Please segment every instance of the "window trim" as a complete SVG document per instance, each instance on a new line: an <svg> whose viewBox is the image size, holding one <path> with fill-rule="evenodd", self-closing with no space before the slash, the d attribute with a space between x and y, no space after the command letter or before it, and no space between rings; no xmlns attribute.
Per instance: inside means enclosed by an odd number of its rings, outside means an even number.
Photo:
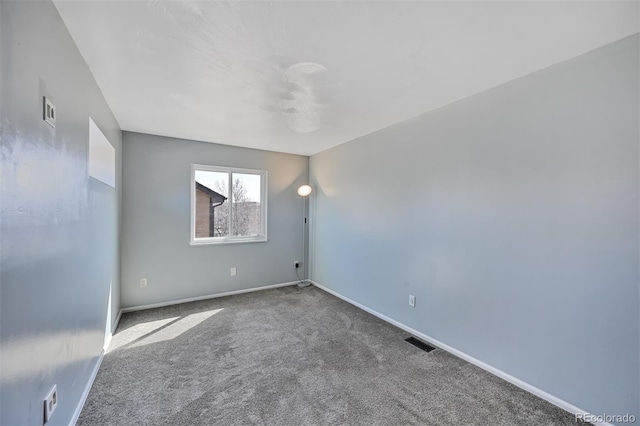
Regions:
<svg viewBox="0 0 640 426"><path fill-rule="evenodd" d="M266 170L260 170L220 166L215 166L199 164L191 164L190 193L190 245L194 246L205 245L231 244L261 242L267 242L267 202L268 198L267 187L268 189L267 180L268 174ZM195 171L201 171L229 173L229 183L230 189L232 184L232 174L236 173L261 175L261 199L260 204L261 226L261 232L259 236L243 237L232 237L234 236L195 238L196 221L195 217L196 211ZM231 199L229 204L231 207Z"/></svg>

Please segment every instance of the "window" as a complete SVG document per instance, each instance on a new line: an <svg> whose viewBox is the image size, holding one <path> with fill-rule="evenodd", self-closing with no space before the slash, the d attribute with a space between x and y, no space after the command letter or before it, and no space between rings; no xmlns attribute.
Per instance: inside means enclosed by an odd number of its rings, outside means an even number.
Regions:
<svg viewBox="0 0 640 426"><path fill-rule="evenodd" d="M191 174L191 245L227 243L267 241L266 225L267 175L266 171L199 165L193 164Z"/></svg>

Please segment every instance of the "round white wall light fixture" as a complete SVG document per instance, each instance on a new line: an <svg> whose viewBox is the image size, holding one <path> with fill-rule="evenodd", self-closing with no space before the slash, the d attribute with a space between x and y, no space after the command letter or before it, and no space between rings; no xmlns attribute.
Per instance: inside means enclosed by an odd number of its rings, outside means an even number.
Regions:
<svg viewBox="0 0 640 426"><path fill-rule="evenodd" d="M297 190L298 195L304 197L305 197L311 194L312 190L312 187L309 185L305 185L307 184L300 186Z"/></svg>

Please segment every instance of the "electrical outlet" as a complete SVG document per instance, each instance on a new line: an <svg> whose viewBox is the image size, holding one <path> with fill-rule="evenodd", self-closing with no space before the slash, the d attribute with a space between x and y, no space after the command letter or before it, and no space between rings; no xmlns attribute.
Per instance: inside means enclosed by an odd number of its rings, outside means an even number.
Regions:
<svg viewBox="0 0 640 426"><path fill-rule="evenodd" d="M147 278L141 278L140 281L140 287L143 288L147 287Z"/></svg>
<svg viewBox="0 0 640 426"><path fill-rule="evenodd" d="M55 128L56 126L56 108L50 100L43 96L43 120L52 127Z"/></svg>
<svg viewBox="0 0 640 426"><path fill-rule="evenodd" d="M294 267L295 269L299 268L300 264L300 262L299 261L295 261L294 263Z"/></svg>
<svg viewBox="0 0 640 426"><path fill-rule="evenodd" d="M237 275L237 271L236 267L232 267L230 270L230 276L235 276Z"/></svg>
<svg viewBox="0 0 640 426"><path fill-rule="evenodd" d="M415 307L416 299L417 298L413 295L409 295L409 304L411 307Z"/></svg>
<svg viewBox="0 0 640 426"><path fill-rule="evenodd" d="M50 420L53 413L57 407L58 403L57 392L57 385L54 385L46 397L44 401L44 424L47 424Z"/></svg>

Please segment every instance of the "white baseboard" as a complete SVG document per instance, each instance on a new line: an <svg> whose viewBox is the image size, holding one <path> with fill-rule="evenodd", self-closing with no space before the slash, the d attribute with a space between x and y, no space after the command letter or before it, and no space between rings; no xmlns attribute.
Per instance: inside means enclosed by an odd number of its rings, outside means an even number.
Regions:
<svg viewBox="0 0 640 426"><path fill-rule="evenodd" d="M88 396L96 377L105 354L105 350L102 350L97 362L86 385L80 400L75 410L72 418L69 424L71 426L75 426L78 420L80 415Z"/></svg>
<svg viewBox="0 0 640 426"><path fill-rule="evenodd" d="M111 327L111 331L105 336L105 339L103 347L105 354L107 350L110 343L121 318L123 312L121 308L116 318Z"/></svg>
<svg viewBox="0 0 640 426"><path fill-rule="evenodd" d="M106 352L109 346L113 336L113 332L106 334L105 337L103 347L103 351Z"/></svg>
<svg viewBox="0 0 640 426"><path fill-rule="evenodd" d="M144 305L129 307L121 309L122 313L130 312L149 309L197 301L229 296L265 290L289 286L296 285L300 281L293 281L295 282L290 282L270 285L227 292L208 295L190 298L176 300Z"/></svg>
<svg viewBox="0 0 640 426"><path fill-rule="evenodd" d="M528 392L541 398L574 415L577 413L588 413L588 411L583 410L563 400L498 369L444 343L391 318L350 299L312 280L309 280L314 286L343 300L419 338L464 360L494 375L503 379ZM595 425L602 426L614 426L609 423L601 422L596 422Z"/></svg>
<svg viewBox="0 0 640 426"><path fill-rule="evenodd" d="M112 325L111 331L112 335L116 331L117 327L118 326L124 310L120 309L116 318Z"/></svg>

